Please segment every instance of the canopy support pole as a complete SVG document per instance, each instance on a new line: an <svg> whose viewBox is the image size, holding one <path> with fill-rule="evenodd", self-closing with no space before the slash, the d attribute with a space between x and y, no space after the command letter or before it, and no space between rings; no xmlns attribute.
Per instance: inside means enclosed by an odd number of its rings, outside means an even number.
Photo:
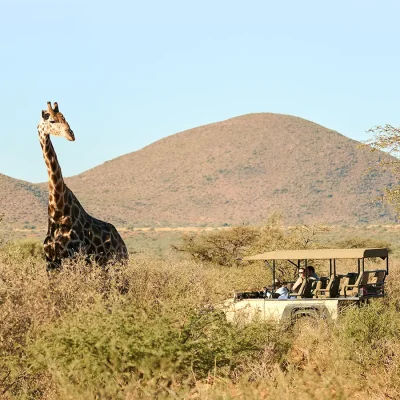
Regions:
<svg viewBox="0 0 400 400"><path fill-rule="evenodd" d="M273 293L275 293L276 286L275 281L275 272L276 262L277 261L273 260Z"/></svg>

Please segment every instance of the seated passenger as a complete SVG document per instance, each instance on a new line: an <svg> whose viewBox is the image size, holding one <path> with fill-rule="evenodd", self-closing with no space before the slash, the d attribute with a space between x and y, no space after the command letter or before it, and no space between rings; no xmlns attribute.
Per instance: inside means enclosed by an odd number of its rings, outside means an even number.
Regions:
<svg viewBox="0 0 400 400"><path fill-rule="evenodd" d="M319 281L319 277L315 272L315 268L312 266L308 266L307 269L307 278L309 281L310 282L311 280L310 295L313 296L315 290L317 285L317 281Z"/></svg>
<svg viewBox="0 0 400 400"><path fill-rule="evenodd" d="M279 299L287 299L288 297L289 291L285 284L284 286L277 278L275 281L275 293L279 294L278 300Z"/></svg>
<svg viewBox="0 0 400 400"><path fill-rule="evenodd" d="M305 271L307 271L307 279L313 283L319 279L318 275L315 272L315 268L312 266L308 266L306 270L304 268L300 268L299 271L299 276L297 280L294 284L291 290L295 294L300 288L303 282L303 281L306 277L306 275ZM312 285L312 287L314 286L316 285Z"/></svg>
<svg viewBox="0 0 400 400"><path fill-rule="evenodd" d="M302 283L304 278L305 278L305 270L304 268L300 268L298 272L299 277L292 287L291 291L295 293L299 289L300 289Z"/></svg>
<svg viewBox="0 0 400 400"><path fill-rule="evenodd" d="M307 269L307 278L310 280L314 281L319 279L319 276L316 274L315 269L313 266L308 266Z"/></svg>

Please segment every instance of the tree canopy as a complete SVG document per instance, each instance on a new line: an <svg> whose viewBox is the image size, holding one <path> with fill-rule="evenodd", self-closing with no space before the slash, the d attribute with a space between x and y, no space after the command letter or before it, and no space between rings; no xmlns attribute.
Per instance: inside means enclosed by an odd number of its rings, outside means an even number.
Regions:
<svg viewBox="0 0 400 400"><path fill-rule="evenodd" d="M397 176L400 178L400 129L389 124L382 126L377 126L367 131L373 136L365 142L364 147L368 147L372 151L383 151L387 154L394 157L381 157L378 167L383 170L390 170ZM397 184L384 189L383 200L393 206L398 217L400 216L400 185Z"/></svg>

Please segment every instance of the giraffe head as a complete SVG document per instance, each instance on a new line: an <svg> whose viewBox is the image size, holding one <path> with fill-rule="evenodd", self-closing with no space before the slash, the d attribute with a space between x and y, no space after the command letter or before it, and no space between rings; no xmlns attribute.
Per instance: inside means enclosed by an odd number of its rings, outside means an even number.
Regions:
<svg viewBox="0 0 400 400"><path fill-rule="evenodd" d="M51 102L47 102L47 110L42 110L42 115L41 119L39 123L39 127L41 127L44 134L52 134L52 135L65 137L69 141L75 141L75 136L68 123L64 117L62 113L60 113L57 102L54 103L54 107L51 106Z"/></svg>

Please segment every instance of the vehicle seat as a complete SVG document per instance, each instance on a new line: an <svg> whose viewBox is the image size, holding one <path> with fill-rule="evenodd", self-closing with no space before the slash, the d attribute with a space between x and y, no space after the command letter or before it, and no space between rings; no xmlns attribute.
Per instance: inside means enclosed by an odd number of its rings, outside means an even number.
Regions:
<svg viewBox="0 0 400 400"><path fill-rule="evenodd" d="M371 285L384 283L386 275L386 271L384 270L378 270L374 271L368 271L373 273L374 274L370 274L368 278L367 285Z"/></svg>
<svg viewBox="0 0 400 400"><path fill-rule="evenodd" d="M359 296L359 292L360 288L365 288L364 295L379 295L383 294L383 287L386 274L386 270L378 270L374 271L365 271L360 274L356 281L353 285L346 284L342 289L341 296L348 297L352 297Z"/></svg>
<svg viewBox="0 0 400 400"><path fill-rule="evenodd" d="M359 289L361 285L366 283L368 279L368 275L369 273L370 272L366 271L365 272L361 272L358 277L354 284L352 284L344 282L343 286L341 288L340 295L343 297L353 297L358 296Z"/></svg>
<svg viewBox="0 0 400 400"><path fill-rule="evenodd" d="M322 289L326 289L329 282L329 278L327 277L320 277L318 280L317 279L313 285L312 290L313 297L316 298L318 293L317 290L319 291Z"/></svg>
<svg viewBox="0 0 400 400"><path fill-rule="evenodd" d="M359 275L359 273L355 272L351 272L346 275L349 276L350 280L349 278L349 283L350 285L355 284L356 281Z"/></svg>
<svg viewBox="0 0 400 400"><path fill-rule="evenodd" d="M298 291L299 292L294 292L289 294L289 297L294 297L299 298L297 297L306 298L311 297L311 288L312 282L305 279L304 279Z"/></svg>
<svg viewBox="0 0 400 400"><path fill-rule="evenodd" d="M368 278L367 282L365 286L366 290L366 295L383 295L384 293L384 284L386 276L386 270L378 270L374 271L370 271L372 272L368 277Z"/></svg>
<svg viewBox="0 0 400 400"><path fill-rule="evenodd" d="M325 289L324 288L318 289L320 288L316 288L314 292L314 297L317 298L329 298L336 297L338 293L339 283L339 277L332 274L327 285Z"/></svg>
<svg viewBox="0 0 400 400"><path fill-rule="evenodd" d="M351 285L351 280L350 282L351 277L347 275L340 275L339 286L339 296L345 296L345 291L348 286Z"/></svg>

